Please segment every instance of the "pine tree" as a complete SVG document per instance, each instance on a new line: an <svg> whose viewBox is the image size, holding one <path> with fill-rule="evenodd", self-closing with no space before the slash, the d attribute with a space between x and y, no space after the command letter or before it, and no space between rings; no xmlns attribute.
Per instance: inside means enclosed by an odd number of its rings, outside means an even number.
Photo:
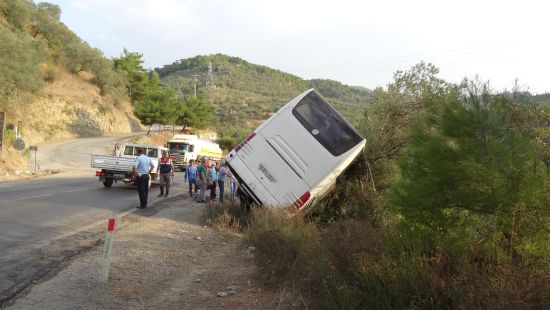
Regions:
<svg viewBox="0 0 550 310"><path fill-rule="evenodd" d="M490 95L485 84L481 86L471 83L464 97L449 97L440 108L432 108L423 123L417 123L413 129L410 143L400 162L401 178L392 186L388 205L399 213L403 223L419 231L425 231L432 241L442 238L448 241L453 236L459 239L468 239L473 244L481 244L493 239L492 246L501 245L511 257L521 243L539 234L550 219L547 209L549 198L547 187L550 181L548 169L542 163L541 153L536 144L537 136L543 123L538 110L528 106L515 104L503 95Z"/></svg>
<svg viewBox="0 0 550 310"><path fill-rule="evenodd" d="M150 127L148 132L149 134L152 124L168 124L172 123L176 120L178 113L180 104L179 100L173 90L169 88L164 88L160 83L160 79L157 72L152 72L145 91L144 98L136 102L134 111L134 115L145 125L149 125Z"/></svg>
<svg viewBox="0 0 550 310"><path fill-rule="evenodd" d="M180 106L180 110L178 114L179 116L176 121L177 125L183 125L183 130L188 127L192 127L196 129L200 129L208 127L209 123L213 116L212 110L208 102L199 97L189 96Z"/></svg>

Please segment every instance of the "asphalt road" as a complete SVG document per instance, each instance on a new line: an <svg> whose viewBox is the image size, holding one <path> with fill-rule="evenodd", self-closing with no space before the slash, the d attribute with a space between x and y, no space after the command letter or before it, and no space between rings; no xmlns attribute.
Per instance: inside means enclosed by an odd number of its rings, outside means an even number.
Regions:
<svg viewBox="0 0 550 310"><path fill-rule="evenodd" d="M69 257L83 250L97 242L98 229L113 211L120 213L133 211L138 203L138 197L135 187L121 183L115 183L111 189L104 188L95 176L95 170L90 167L90 154L110 154L116 142L127 140L132 136L89 138L38 147L37 161L42 169L60 170L58 174L38 179L4 183L0 183L0 305L23 288L44 276L53 268L57 266ZM175 177L176 182L172 192L181 192L183 176L178 172ZM158 186L152 186L150 193L150 201L157 198Z"/></svg>

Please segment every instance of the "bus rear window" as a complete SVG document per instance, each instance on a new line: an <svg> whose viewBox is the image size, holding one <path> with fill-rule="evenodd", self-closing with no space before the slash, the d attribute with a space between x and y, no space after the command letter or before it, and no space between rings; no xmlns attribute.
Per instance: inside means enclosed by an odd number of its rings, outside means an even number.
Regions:
<svg viewBox="0 0 550 310"><path fill-rule="evenodd" d="M349 123L332 107L327 103L318 95L314 92L310 92L295 106L292 112L299 122L308 130L310 134L330 152L333 156L338 156L348 151L362 141L363 139Z"/></svg>

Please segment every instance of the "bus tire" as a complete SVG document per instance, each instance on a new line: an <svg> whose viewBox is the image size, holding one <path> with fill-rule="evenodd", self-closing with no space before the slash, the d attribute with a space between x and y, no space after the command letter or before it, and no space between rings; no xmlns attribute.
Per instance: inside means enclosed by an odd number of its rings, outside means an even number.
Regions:
<svg viewBox="0 0 550 310"><path fill-rule="evenodd" d="M248 214L250 212L251 208L251 204L248 198L240 188L238 188L236 193L238 198L239 198L240 204L240 209L246 213L244 214Z"/></svg>
<svg viewBox="0 0 550 310"><path fill-rule="evenodd" d="M103 183L104 187L108 188L112 188L111 187L114 181L114 179L110 178L108 178L104 180Z"/></svg>

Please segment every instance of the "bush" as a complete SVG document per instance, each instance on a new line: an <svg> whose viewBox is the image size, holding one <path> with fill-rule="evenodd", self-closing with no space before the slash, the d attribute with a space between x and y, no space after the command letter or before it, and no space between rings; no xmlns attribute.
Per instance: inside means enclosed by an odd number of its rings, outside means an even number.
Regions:
<svg viewBox="0 0 550 310"><path fill-rule="evenodd" d="M550 302L550 275L544 271L512 264L495 264L479 261L468 253L439 250L427 255L422 247L411 248L410 244L417 244L397 230L385 230L371 225L368 221L348 220L329 225L320 230L300 217L288 218L286 214L263 209L254 212L254 217L246 232L245 243L256 247L255 258L259 278L265 285L288 288L305 299L308 309L445 309L449 308L468 309L505 309L540 308Z"/></svg>
<svg viewBox="0 0 550 310"><path fill-rule="evenodd" d="M42 85L42 73L38 65L46 53L44 44L39 41L35 41L28 37L25 33L19 32L13 32L6 28L0 25L0 56L0 87L0 96L9 97L19 90L28 91L37 91Z"/></svg>

